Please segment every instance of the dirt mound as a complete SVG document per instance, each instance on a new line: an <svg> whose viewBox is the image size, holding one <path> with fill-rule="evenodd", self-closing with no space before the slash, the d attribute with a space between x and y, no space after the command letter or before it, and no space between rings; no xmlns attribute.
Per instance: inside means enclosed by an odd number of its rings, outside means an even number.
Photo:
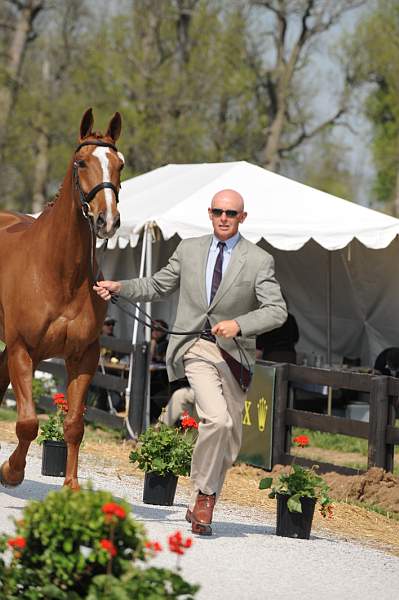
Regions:
<svg viewBox="0 0 399 600"><path fill-rule="evenodd" d="M328 473L323 476L331 488L331 493L333 497L339 500L357 501L380 506L389 512L399 514L399 478L379 468L374 467L368 470L365 474L353 476L340 475L336 473Z"/></svg>
<svg viewBox="0 0 399 600"><path fill-rule="evenodd" d="M354 501L364 503L368 505L376 505L391 513L399 514L399 478L379 468L374 467L370 469L364 474L352 476L344 475L333 472L323 474L323 477L330 487L331 495L335 500ZM284 471L289 471L289 467L280 465L276 465L270 475L275 476Z"/></svg>

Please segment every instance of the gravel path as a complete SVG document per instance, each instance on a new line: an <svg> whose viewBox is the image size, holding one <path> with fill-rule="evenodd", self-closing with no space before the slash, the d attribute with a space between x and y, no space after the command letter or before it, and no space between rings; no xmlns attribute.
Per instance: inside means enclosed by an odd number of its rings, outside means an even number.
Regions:
<svg viewBox="0 0 399 600"><path fill-rule="evenodd" d="M275 517L260 510L219 503L214 514L214 535L210 538L195 538L193 546L182 559L182 572L185 578L202 586L197 600L262 600L271 597L275 600L287 600L298 596L307 600L341 600L345 598L352 600L397 600L399 592L399 558L356 544L337 539L324 533L313 535L309 541L275 537ZM103 467L96 462L83 459L80 481L91 480L97 488L110 490L115 496L124 498L131 503L135 516L145 524L150 538L166 546L167 536L179 529L186 535L192 535L184 519L187 496L178 488L174 507L159 507L142 504L142 481L132 477L116 477L112 469ZM44 498L50 490L58 489L63 479L40 476L41 450L33 444L30 454L24 483L16 489L0 488L0 531L13 532L10 516L18 516L27 500ZM154 563L175 568L175 555L163 551ZM0 453L1 462L10 455L13 445L3 444Z"/></svg>

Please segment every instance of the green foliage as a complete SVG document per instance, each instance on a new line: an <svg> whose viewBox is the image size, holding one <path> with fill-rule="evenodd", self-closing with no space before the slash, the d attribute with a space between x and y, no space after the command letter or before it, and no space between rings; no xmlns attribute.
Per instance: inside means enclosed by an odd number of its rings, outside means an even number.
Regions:
<svg viewBox="0 0 399 600"><path fill-rule="evenodd" d="M59 441L64 441L64 434L63 427L65 415L64 411L58 407L56 413L49 414L48 420L44 422L41 426L39 435L36 440L38 444L42 444L43 442L48 440Z"/></svg>
<svg viewBox="0 0 399 600"><path fill-rule="evenodd" d="M135 565L135 561L147 559L145 548L146 539L143 526L132 517L129 505L123 501L116 501L109 492L86 489L77 492L65 487L59 491L52 492L42 501L31 501L24 510L22 520L15 520L16 532L15 536L0 535L0 597L5 600L73 600L83 598L90 600L101 598L105 600L142 599L170 599L191 600L198 588L185 582L180 575L169 570ZM11 546L13 554L11 561L4 560Z"/></svg>
<svg viewBox="0 0 399 600"><path fill-rule="evenodd" d="M365 102L365 113L372 125L373 130L372 151L377 173L374 185L374 191L378 200L389 206L394 201L397 191L398 154L399 138L399 88L397 74L397 66L399 58L399 48L397 42L399 34L399 6L396 0L380 0L376 4L374 11L368 12L360 23L354 36L349 50L352 57L352 69L355 77L359 82L368 84L368 95Z"/></svg>
<svg viewBox="0 0 399 600"><path fill-rule="evenodd" d="M170 427L163 424L159 424L154 427L150 427L140 436L138 448L130 453L129 458L132 463L137 462L140 469L146 472L155 472L161 475L171 473L176 476L184 476L189 474L190 470L192 453L196 438L196 435L191 431L186 430L183 434L179 429Z"/></svg>
<svg viewBox="0 0 399 600"><path fill-rule="evenodd" d="M105 573L109 562L109 555L100 545L100 540L112 537L117 553L112 562L112 572L117 576L126 571L131 559L143 557L143 529L130 515L123 519L114 518L113 522L108 522L102 510L103 505L115 501L109 492L94 492L90 489L75 492L64 486L60 491L50 493L44 501L31 501L24 510L23 519L16 522L16 536L26 539L26 546L11 563L11 571L6 590L12 592L18 589L22 597L40 598L55 597L46 595L43 590L50 585L66 590L73 590L81 594L88 590L91 579L98 574ZM125 501L120 503L128 516L129 508ZM28 590L37 590L36 596L28 596Z"/></svg>
<svg viewBox="0 0 399 600"><path fill-rule="evenodd" d="M167 569L150 567L144 570L139 568L132 570L118 579L114 577L104 576L98 576L94 578L86 600L96 600L100 599L105 600L152 600L171 599L192 600L200 586L188 584L179 574Z"/></svg>
<svg viewBox="0 0 399 600"><path fill-rule="evenodd" d="M302 512L300 497L316 498L321 506L321 513L325 516L330 512L331 500L328 494L329 488L324 479L315 472L318 466L314 466L310 469L307 469L293 463L290 473L282 473L279 477L276 484L272 486L272 478L268 477L261 480L259 484L259 489L267 489L271 487L270 498L275 498L277 493L289 496L287 506L290 512Z"/></svg>

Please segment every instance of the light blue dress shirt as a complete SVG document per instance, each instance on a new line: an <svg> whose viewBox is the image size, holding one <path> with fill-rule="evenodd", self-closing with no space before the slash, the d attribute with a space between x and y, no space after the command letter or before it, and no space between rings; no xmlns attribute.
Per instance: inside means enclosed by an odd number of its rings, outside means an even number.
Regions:
<svg viewBox="0 0 399 600"><path fill-rule="evenodd" d="M210 304L210 299L213 274L216 260L219 253L219 249L217 245L220 240L214 235L209 251L206 270L206 289L208 304ZM222 277L223 277L228 266L233 250L240 238L240 234L238 231L234 236L225 241L226 246L224 250L222 270Z"/></svg>

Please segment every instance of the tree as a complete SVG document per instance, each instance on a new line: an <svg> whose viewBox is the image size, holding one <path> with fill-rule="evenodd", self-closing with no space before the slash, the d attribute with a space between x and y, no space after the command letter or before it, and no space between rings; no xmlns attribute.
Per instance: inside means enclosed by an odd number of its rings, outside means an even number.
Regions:
<svg viewBox="0 0 399 600"><path fill-rule="evenodd" d="M323 191L348 200L353 200L356 191L355 184L355 178L348 168L348 148L332 139L329 131L325 130L320 134L310 150L307 154L304 161L303 175L302 180L306 184Z"/></svg>
<svg viewBox="0 0 399 600"><path fill-rule="evenodd" d="M316 44L326 32L338 23L346 12L362 5L363 0L285 0L252 0L251 4L257 21L263 19L265 23L263 38L267 40L271 49L262 56L259 46L253 43L248 58L257 78L257 92L259 100L263 105L266 122L264 129L264 140L261 156L262 165L271 170L278 170L282 159L286 157L304 142L314 137L326 128L338 123L348 108L348 80L344 81L343 92L330 116L315 124L309 106L309 78L305 77L307 68L311 68L310 59L316 48Z"/></svg>
<svg viewBox="0 0 399 600"><path fill-rule="evenodd" d="M6 33L2 44L5 61L1 76L0 93L0 148L2 148L6 140L7 126L12 110L15 105L16 97L21 84L20 77L27 45L35 36L34 23L37 17L44 7L44 0L8 0L7 5L3 6L1 15L2 19L1 27Z"/></svg>
<svg viewBox="0 0 399 600"><path fill-rule="evenodd" d="M375 9L360 22L349 50L353 65L353 79L367 86L368 92L363 110L373 126L372 152L377 173L374 185L374 192L378 201L384 204L394 215L399 216L399 80L397 74L397 67L399 60L399 4L394 0L379 1Z"/></svg>
<svg viewBox="0 0 399 600"><path fill-rule="evenodd" d="M77 125L80 115L76 113L76 98L70 79L81 50L85 27L89 27L86 3L79 0L69 0L68 4L60 0L53 0L38 26L38 39L31 47L21 71L21 84L17 100L10 121L11 125L4 154L8 177L1 181L3 198L7 198L9 206L30 212L37 212L42 210L47 200L53 196L65 171L76 136ZM7 195L3 192L8 186Z"/></svg>

